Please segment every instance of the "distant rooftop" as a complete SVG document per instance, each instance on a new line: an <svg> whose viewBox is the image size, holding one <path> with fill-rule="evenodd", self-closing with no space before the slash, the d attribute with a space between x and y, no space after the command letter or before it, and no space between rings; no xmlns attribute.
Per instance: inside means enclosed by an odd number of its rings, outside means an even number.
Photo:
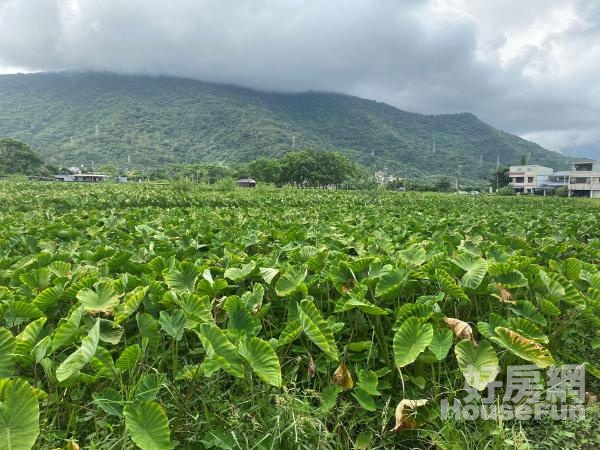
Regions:
<svg viewBox="0 0 600 450"><path fill-rule="evenodd" d="M82 177L107 177L109 176L104 174L90 173L81 173L77 174L73 174L73 176Z"/></svg>
<svg viewBox="0 0 600 450"><path fill-rule="evenodd" d="M546 166L536 164L512 164L509 166L514 167L548 167Z"/></svg>

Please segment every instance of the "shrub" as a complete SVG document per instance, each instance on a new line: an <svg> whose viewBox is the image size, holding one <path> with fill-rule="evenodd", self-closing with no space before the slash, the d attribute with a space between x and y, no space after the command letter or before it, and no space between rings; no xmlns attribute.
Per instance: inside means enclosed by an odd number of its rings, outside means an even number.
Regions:
<svg viewBox="0 0 600 450"><path fill-rule="evenodd" d="M514 196L515 194L514 190L509 186L505 186L498 189L497 194L503 196Z"/></svg>
<svg viewBox="0 0 600 450"><path fill-rule="evenodd" d="M10 174L4 178L4 180L12 182L24 182L28 181L28 179L26 175L16 174Z"/></svg>
<svg viewBox="0 0 600 450"><path fill-rule="evenodd" d="M228 192L235 190L237 187L236 181L232 178L227 177L229 178L224 178L220 180L215 183L215 189L219 191Z"/></svg>
<svg viewBox="0 0 600 450"><path fill-rule="evenodd" d="M564 186L560 186L562 187L558 187L554 192L554 194L558 197L568 197L569 192L568 187Z"/></svg>
<svg viewBox="0 0 600 450"><path fill-rule="evenodd" d="M194 184L189 178L185 177L181 177L181 178L172 179L170 183L173 189L178 192L189 191L193 188Z"/></svg>

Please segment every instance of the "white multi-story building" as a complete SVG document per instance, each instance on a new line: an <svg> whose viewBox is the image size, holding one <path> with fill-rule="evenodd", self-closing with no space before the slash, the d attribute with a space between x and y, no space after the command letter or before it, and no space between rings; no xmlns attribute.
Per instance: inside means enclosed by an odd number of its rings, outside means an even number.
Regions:
<svg viewBox="0 0 600 450"><path fill-rule="evenodd" d="M555 172L548 176L545 182L544 186L550 188L564 187L568 187L569 183L570 171L559 171Z"/></svg>
<svg viewBox="0 0 600 450"><path fill-rule="evenodd" d="M534 193L546 195L547 193L555 191L558 188L563 188L568 189L569 183L570 171L558 171L547 176L545 180L538 187L534 188Z"/></svg>
<svg viewBox="0 0 600 450"><path fill-rule="evenodd" d="M510 184L516 193L530 194L534 194L536 189L542 189L547 182L549 177L553 174L553 169L548 167L537 165L511 165L509 168L509 174Z"/></svg>
<svg viewBox="0 0 600 450"><path fill-rule="evenodd" d="M380 184L384 184L400 180L400 177L388 173L386 168L383 170L375 172L375 177L378 183Z"/></svg>
<svg viewBox="0 0 600 450"><path fill-rule="evenodd" d="M575 161L572 165L572 169L570 173L569 192L569 197L583 197L600 198L600 162L592 160L582 160L580 161Z"/></svg>

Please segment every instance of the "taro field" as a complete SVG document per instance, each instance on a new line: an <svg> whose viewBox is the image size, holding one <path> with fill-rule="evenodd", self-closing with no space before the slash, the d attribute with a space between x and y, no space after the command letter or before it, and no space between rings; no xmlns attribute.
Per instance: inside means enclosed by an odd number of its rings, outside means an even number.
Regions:
<svg viewBox="0 0 600 450"><path fill-rule="evenodd" d="M600 448L597 395L600 390L600 202L569 199L255 188L221 191L198 187L185 190L148 184L119 185L1 182L0 187L0 449L361 449ZM476 403L489 394L493 385L506 380L510 367L528 365L541 374L538 384L543 394L552 386L548 372L564 364L585 368L585 397L578 400L587 415L575 421L482 419L469 420L443 414L442 400L464 399L467 390ZM502 388L491 393L495 406L503 406ZM527 395L515 407L528 405Z"/></svg>

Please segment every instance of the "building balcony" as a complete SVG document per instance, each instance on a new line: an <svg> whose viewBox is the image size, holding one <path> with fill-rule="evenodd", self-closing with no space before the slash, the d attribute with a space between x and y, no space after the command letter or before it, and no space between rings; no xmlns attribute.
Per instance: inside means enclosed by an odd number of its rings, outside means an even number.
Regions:
<svg viewBox="0 0 600 450"><path fill-rule="evenodd" d="M593 177L600 177L600 172L596 171L571 171L570 173L570 177L572 178Z"/></svg>
<svg viewBox="0 0 600 450"><path fill-rule="evenodd" d="M600 184L596 183L573 183L569 185L569 190L586 190L593 191L600 190Z"/></svg>

